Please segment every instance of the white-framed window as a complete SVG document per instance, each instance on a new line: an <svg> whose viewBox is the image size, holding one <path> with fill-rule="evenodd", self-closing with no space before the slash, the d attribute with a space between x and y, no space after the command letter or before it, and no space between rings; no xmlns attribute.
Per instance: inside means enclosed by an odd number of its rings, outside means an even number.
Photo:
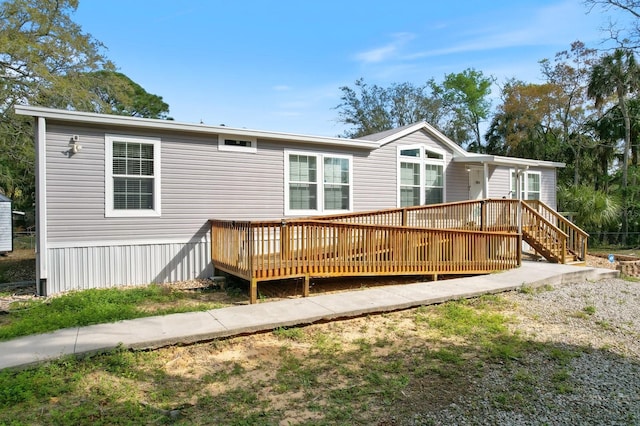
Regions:
<svg viewBox="0 0 640 426"><path fill-rule="evenodd" d="M161 215L161 182L160 139L152 138L117 135L105 135L105 217L148 217Z"/></svg>
<svg viewBox="0 0 640 426"><path fill-rule="evenodd" d="M512 169L510 171L510 193L512 198L517 199L517 198L524 200L541 200L541 172L537 171L521 171L520 185L519 192L520 196L518 197L518 191L516 190L517 182L516 170Z"/></svg>
<svg viewBox="0 0 640 426"><path fill-rule="evenodd" d="M296 214L311 214L352 211L352 157L345 155L313 153L309 152L285 151L285 215Z"/></svg>
<svg viewBox="0 0 640 426"><path fill-rule="evenodd" d="M255 153L257 152L257 139L252 137L241 136L227 135L218 135L218 150L223 151L233 151Z"/></svg>
<svg viewBox="0 0 640 426"><path fill-rule="evenodd" d="M398 206L402 207L418 205L441 203L445 202L445 177L444 173L445 157L445 152L434 148L421 145L398 147Z"/></svg>

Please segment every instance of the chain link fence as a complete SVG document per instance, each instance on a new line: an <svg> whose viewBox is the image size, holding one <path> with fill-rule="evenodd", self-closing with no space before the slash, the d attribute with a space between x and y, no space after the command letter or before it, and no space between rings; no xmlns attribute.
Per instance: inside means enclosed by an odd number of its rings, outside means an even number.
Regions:
<svg viewBox="0 0 640 426"><path fill-rule="evenodd" d="M35 250L36 246L36 241L35 232L31 231L25 231L23 232L14 232L13 237L13 250L22 250L26 249Z"/></svg>

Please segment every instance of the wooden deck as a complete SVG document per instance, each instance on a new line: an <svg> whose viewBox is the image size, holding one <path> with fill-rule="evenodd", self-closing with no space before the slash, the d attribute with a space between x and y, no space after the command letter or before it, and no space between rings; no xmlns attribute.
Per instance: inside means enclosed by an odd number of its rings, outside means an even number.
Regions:
<svg viewBox="0 0 640 426"><path fill-rule="evenodd" d="M582 256L586 255L586 233L577 231L552 214L553 210L540 203L525 204L515 200L480 200L368 212L278 221L245 221L211 220L211 255L215 268L250 281L250 303L257 301L257 283L261 281L291 278L304 278L304 296L308 295L310 277L417 275L431 275L435 279L442 274L481 274L518 267L521 262L521 249L523 236L535 244L535 248L544 255L563 262L576 251L567 246L579 243Z"/></svg>

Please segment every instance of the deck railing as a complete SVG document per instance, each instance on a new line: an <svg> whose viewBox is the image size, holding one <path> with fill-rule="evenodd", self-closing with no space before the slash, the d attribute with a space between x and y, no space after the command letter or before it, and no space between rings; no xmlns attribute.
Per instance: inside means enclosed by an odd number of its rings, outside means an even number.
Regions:
<svg viewBox="0 0 640 426"><path fill-rule="evenodd" d="M214 267L250 281L251 302L256 302L258 281L300 277L305 279L304 292L307 296L310 277L381 275L426 275L487 273L519 266L521 261L521 244L523 237L537 250L550 260L565 263L569 251L584 260L587 251L586 240L588 235L542 203L503 199L488 199L441 204L278 221L239 221L211 220L211 254Z"/></svg>
<svg viewBox="0 0 640 426"><path fill-rule="evenodd" d="M211 250L213 263L217 268L250 281L250 296L252 304L257 299L257 281L300 277L305 279L304 295L308 294L309 277L396 275L432 275L436 278L443 274L478 274L517 267L521 261L519 246L520 235L501 232L432 229L310 220L248 222L211 220L212 233Z"/></svg>
<svg viewBox="0 0 640 426"><path fill-rule="evenodd" d="M416 206L383 210L323 216L314 219L320 220L351 223L430 228L479 230L513 232L517 232L518 200L504 199L487 199L456 202L422 206Z"/></svg>

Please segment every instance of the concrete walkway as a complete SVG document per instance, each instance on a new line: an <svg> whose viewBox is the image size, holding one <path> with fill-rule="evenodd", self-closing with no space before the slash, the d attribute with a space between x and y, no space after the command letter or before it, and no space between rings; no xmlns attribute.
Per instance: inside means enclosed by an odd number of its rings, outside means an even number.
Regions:
<svg viewBox="0 0 640 426"><path fill-rule="evenodd" d="M520 268L488 275L421 283L385 286L362 290L230 307L202 312L176 314L59 330L51 333L28 336L0 343L0 369L26 366L72 354L76 355L94 353L113 349L119 346L141 349L151 349L174 344L183 344L269 330L281 327L310 324L318 321L359 316L365 314L398 310L452 300L517 289L525 285L535 286L600 279L619 276L615 270L552 264L544 262L524 262Z"/></svg>

